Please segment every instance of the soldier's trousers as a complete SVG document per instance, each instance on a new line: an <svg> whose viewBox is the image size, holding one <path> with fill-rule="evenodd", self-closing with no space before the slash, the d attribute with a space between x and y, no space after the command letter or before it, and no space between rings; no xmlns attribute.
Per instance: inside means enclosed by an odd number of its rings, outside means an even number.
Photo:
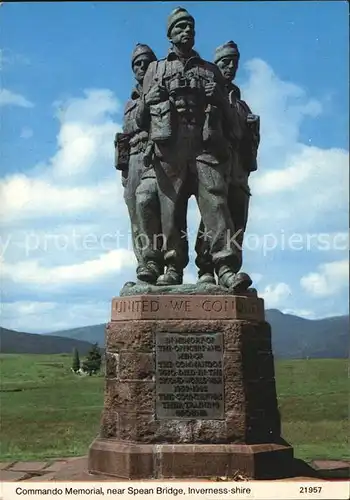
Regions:
<svg viewBox="0 0 350 500"><path fill-rule="evenodd" d="M138 221L137 206L136 191L140 183L141 177L145 170L143 159L144 153L141 152L136 154L131 154L129 160L129 169L124 191L124 199L128 209L131 226L131 235L134 252L139 266L143 264L143 258L139 242L142 241L142 229ZM155 176L154 174L153 177L148 179L148 202L150 206L156 207L159 205L157 184ZM157 233L161 232L160 222L159 218L154 218L154 229Z"/></svg>
<svg viewBox="0 0 350 500"><path fill-rule="evenodd" d="M165 218L160 214L167 202L167 201L159 187L154 168L150 168L143 175L140 183L137 189L136 196L137 203L136 208L139 225L138 250L142 256L142 260L145 264L150 261L163 265L164 261L164 254L166 251L168 264L174 258L175 253L169 253L166 240L167 229L163 230L162 223L166 225ZM176 267L180 270L184 269L187 265L189 260L188 253L187 224L187 206L188 198L182 197L182 203L177 204L179 208L174 215L175 224L174 222L175 229L172 235L172 241L176 250ZM157 196L152 195L156 190Z"/></svg>
<svg viewBox="0 0 350 500"><path fill-rule="evenodd" d="M241 186L230 184L228 194L228 205L235 229L236 236L232 239L236 242L237 253L239 261L239 267L234 271L238 272L242 265L242 249L245 231L248 219L248 215L250 196L249 192ZM195 247L196 255L195 263L199 270L199 275L203 275L205 273L214 273L214 264L210 252L210 238L206 238L206 233L203 221L202 218L200 224L198 231Z"/></svg>
<svg viewBox="0 0 350 500"><path fill-rule="evenodd" d="M236 249L231 243L230 239L235 232L227 202L229 171L227 164L218 162L212 155L203 153L201 133L196 126L178 126L176 143L169 147L161 145L156 145L154 167L158 185L162 231L165 243L164 261L166 266L174 266L181 271L188 262L188 256L184 257L183 252L182 235L184 215L187 211L188 198L191 194L195 195L204 224L210 236L210 251L215 268L227 265L234 269L237 267L239 258ZM142 214L142 202L143 180L137 191L137 205L140 212L140 219L145 218Z"/></svg>

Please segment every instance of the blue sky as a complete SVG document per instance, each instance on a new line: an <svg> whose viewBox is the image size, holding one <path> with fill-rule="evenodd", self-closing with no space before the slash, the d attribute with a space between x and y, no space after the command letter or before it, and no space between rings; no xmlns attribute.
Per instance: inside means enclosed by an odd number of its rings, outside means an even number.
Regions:
<svg viewBox="0 0 350 500"><path fill-rule="evenodd" d="M1 322L4 327L39 332L108 321L110 297L117 295L124 281L134 278L132 253L127 244L128 222L118 175L113 169L113 137L121 123L123 106L134 82L129 58L136 43L148 43L160 58L167 52L166 17L178 3L168 2L4 3L1 8L1 68L2 72L0 100L2 123L0 187L3 203L1 241L3 309ZM182 3L196 18L196 48L204 58L211 60L215 47L232 38L239 44L241 59L237 80L248 103L261 118L263 136L259 157L259 171L251 177L252 198L244 269L253 274L256 285L267 306L313 318L348 313L348 62L348 4L340 1L300 2L186 2ZM195 233L199 215L193 201L189 215L190 231ZM282 244L282 240L297 234L302 241L301 249ZM186 280L193 281L197 272L191 264L187 269ZM117 231L124 236L119 240L102 236ZM76 244L77 233L81 241L90 235L90 244ZM253 248L258 237L266 250ZM266 246L273 240L276 247L268 252ZM326 248L319 241L331 242Z"/></svg>

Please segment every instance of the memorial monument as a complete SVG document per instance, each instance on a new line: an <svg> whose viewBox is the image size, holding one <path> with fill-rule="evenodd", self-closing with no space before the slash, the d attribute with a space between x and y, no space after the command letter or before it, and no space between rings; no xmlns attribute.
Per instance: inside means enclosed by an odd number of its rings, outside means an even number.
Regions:
<svg viewBox="0 0 350 500"><path fill-rule="evenodd" d="M158 61L148 45L137 44L132 56L132 67L139 84L126 108L123 133L116 136L116 168L121 171L130 216L135 253L138 262L136 282L127 282L112 302L111 319L106 328L106 378L104 407L99 435L89 447L89 472L129 479L231 477L238 473L253 478L282 477L293 461L293 448L282 439L276 391L270 325L265 321L263 300L259 298L249 276L241 270L243 259L241 247L248 214L249 196L248 177L257 167L257 152L259 144L259 119L241 98L239 89L233 82L238 67L239 53L237 45L232 40L217 48L213 63L203 60L194 49L195 20L184 8L177 8L168 17L167 34L171 47L166 57ZM189 260L186 232L187 202L194 195L202 217L196 244L198 279L196 284L183 284L183 272Z"/></svg>

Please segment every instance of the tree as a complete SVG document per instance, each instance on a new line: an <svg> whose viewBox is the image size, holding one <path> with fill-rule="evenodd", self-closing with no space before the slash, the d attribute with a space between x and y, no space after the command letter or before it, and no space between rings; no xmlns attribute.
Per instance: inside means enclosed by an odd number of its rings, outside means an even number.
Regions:
<svg viewBox="0 0 350 500"><path fill-rule="evenodd" d="M73 355L72 370L76 373L79 371L80 367L80 362L79 353L77 348L74 348Z"/></svg>
<svg viewBox="0 0 350 500"><path fill-rule="evenodd" d="M91 376L92 374L96 374L100 369L101 368L102 358L100 350L98 343L95 343L90 350L87 355L86 361L85 359L81 368Z"/></svg>

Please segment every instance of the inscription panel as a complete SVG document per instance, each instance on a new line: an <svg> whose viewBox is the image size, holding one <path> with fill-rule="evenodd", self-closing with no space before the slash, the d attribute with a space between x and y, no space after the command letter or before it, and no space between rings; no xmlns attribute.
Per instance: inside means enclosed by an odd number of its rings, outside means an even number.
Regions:
<svg viewBox="0 0 350 500"><path fill-rule="evenodd" d="M156 419L224 419L223 351L223 333L200 333L196 334L156 332Z"/></svg>
<svg viewBox="0 0 350 500"><path fill-rule="evenodd" d="M131 319L202 319L206 320L225 319L238 319L260 321L264 321L264 300L256 297L233 296L183 295L151 295L121 297L112 299L111 321L121 321Z"/></svg>

